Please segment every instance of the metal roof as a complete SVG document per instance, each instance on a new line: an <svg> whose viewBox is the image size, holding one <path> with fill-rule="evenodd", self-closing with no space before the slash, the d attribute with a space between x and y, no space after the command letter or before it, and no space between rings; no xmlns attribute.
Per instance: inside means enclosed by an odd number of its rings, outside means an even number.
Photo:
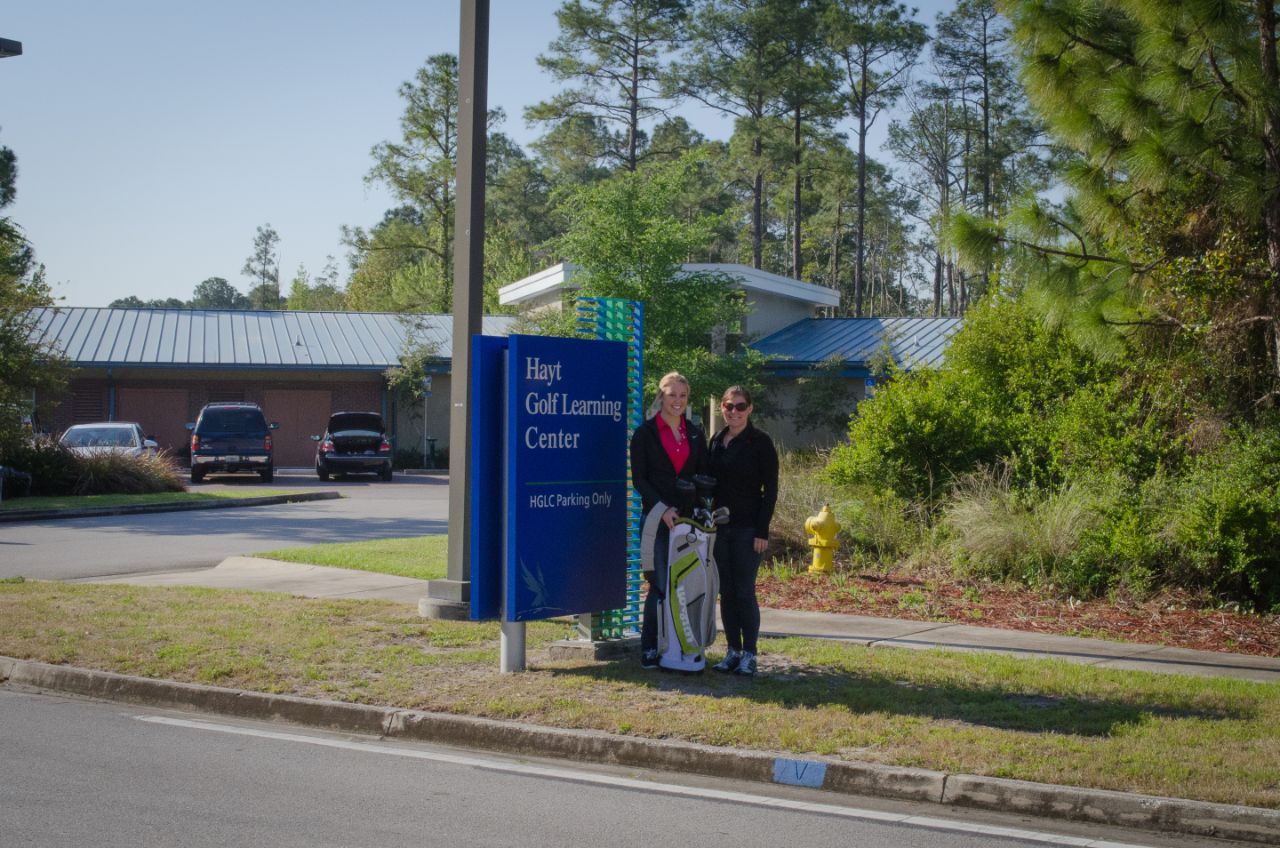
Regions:
<svg viewBox="0 0 1280 848"><path fill-rule="evenodd" d="M767 356L779 370L803 369L815 366L833 357L839 357L847 368L861 369L888 344L893 361L906 370L918 367L937 367L941 365L950 338L961 326L961 318L839 318L835 319L803 319L753 343L751 347Z"/></svg>
<svg viewBox="0 0 1280 848"><path fill-rule="evenodd" d="M413 315L382 313L52 307L35 310L33 339L50 344L79 367L107 367L111 366L270 369L384 370L397 364L409 340L433 344L441 360L451 359L453 318L447 315ZM487 335L506 335L516 319L507 316L484 317L481 331Z"/></svg>

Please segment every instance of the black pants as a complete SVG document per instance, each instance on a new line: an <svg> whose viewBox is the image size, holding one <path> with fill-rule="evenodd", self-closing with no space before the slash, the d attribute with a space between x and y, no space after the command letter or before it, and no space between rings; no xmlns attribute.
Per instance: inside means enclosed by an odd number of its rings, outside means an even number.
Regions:
<svg viewBox="0 0 1280 848"><path fill-rule="evenodd" d="M761 555L754 552L755 529L746 527L723 527L717 532L714 551L720 583L720 610L727 643L731 649L756 653L760 624L760 611L755 589Z"/></svg>
<svg viewBox="0 0 1280 848"><path fill-rule="evenodd" d="M641 639L641 651L658 650L657 620L659 595L665 590L669 555L669 532L664 522L656 532L654 556L655 570L645 575L649 582L648 589L642 612Z"/></svg>

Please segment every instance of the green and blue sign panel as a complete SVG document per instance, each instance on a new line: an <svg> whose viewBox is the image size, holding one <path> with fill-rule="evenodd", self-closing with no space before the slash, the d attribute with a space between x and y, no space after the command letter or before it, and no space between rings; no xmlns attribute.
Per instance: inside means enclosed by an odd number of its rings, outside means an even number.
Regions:
<svg viewBox="0 0 1280 848"><path fill-rule="evenodd" d="M528 621L622 607L626 598L628 390L626 345L616 342L515 335L506 338L480 337L473 338L472 377L472 618Z"/></svg>

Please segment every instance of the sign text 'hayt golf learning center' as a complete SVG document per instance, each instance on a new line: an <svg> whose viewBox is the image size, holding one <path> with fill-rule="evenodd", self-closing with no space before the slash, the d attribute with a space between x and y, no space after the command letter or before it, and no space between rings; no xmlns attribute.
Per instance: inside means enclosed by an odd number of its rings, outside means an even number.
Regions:
<svg viewBox="0 0 1280 848"><path fill-rule="evenodd" d="M507 363L507 507L507 589L505 602L508 621L528 620L618 608L625 604L627 417L626 351L623 343L526 336L510 336Z"/></svg>

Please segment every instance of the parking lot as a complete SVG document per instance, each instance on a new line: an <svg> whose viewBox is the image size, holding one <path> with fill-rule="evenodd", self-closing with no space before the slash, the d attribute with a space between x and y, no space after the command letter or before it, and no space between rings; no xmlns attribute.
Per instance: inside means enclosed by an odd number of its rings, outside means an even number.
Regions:
<svg viewBox="0 0 1280 848"><path fill-rule="evenodd" d="M321 482L312 469L281 468L273 484L263 484L254 477L217 477L192 488L196 491L237 490L242 492L292 490L340 492L340 499L266 506L0 524L0 577L71 580L124 574L212 567L229 556L251 554L272 549L329 542L353 541L443 533L447 532L448 480L444 474L420 475L396 474L392 482L382 482L370 474Z"/></svg>

